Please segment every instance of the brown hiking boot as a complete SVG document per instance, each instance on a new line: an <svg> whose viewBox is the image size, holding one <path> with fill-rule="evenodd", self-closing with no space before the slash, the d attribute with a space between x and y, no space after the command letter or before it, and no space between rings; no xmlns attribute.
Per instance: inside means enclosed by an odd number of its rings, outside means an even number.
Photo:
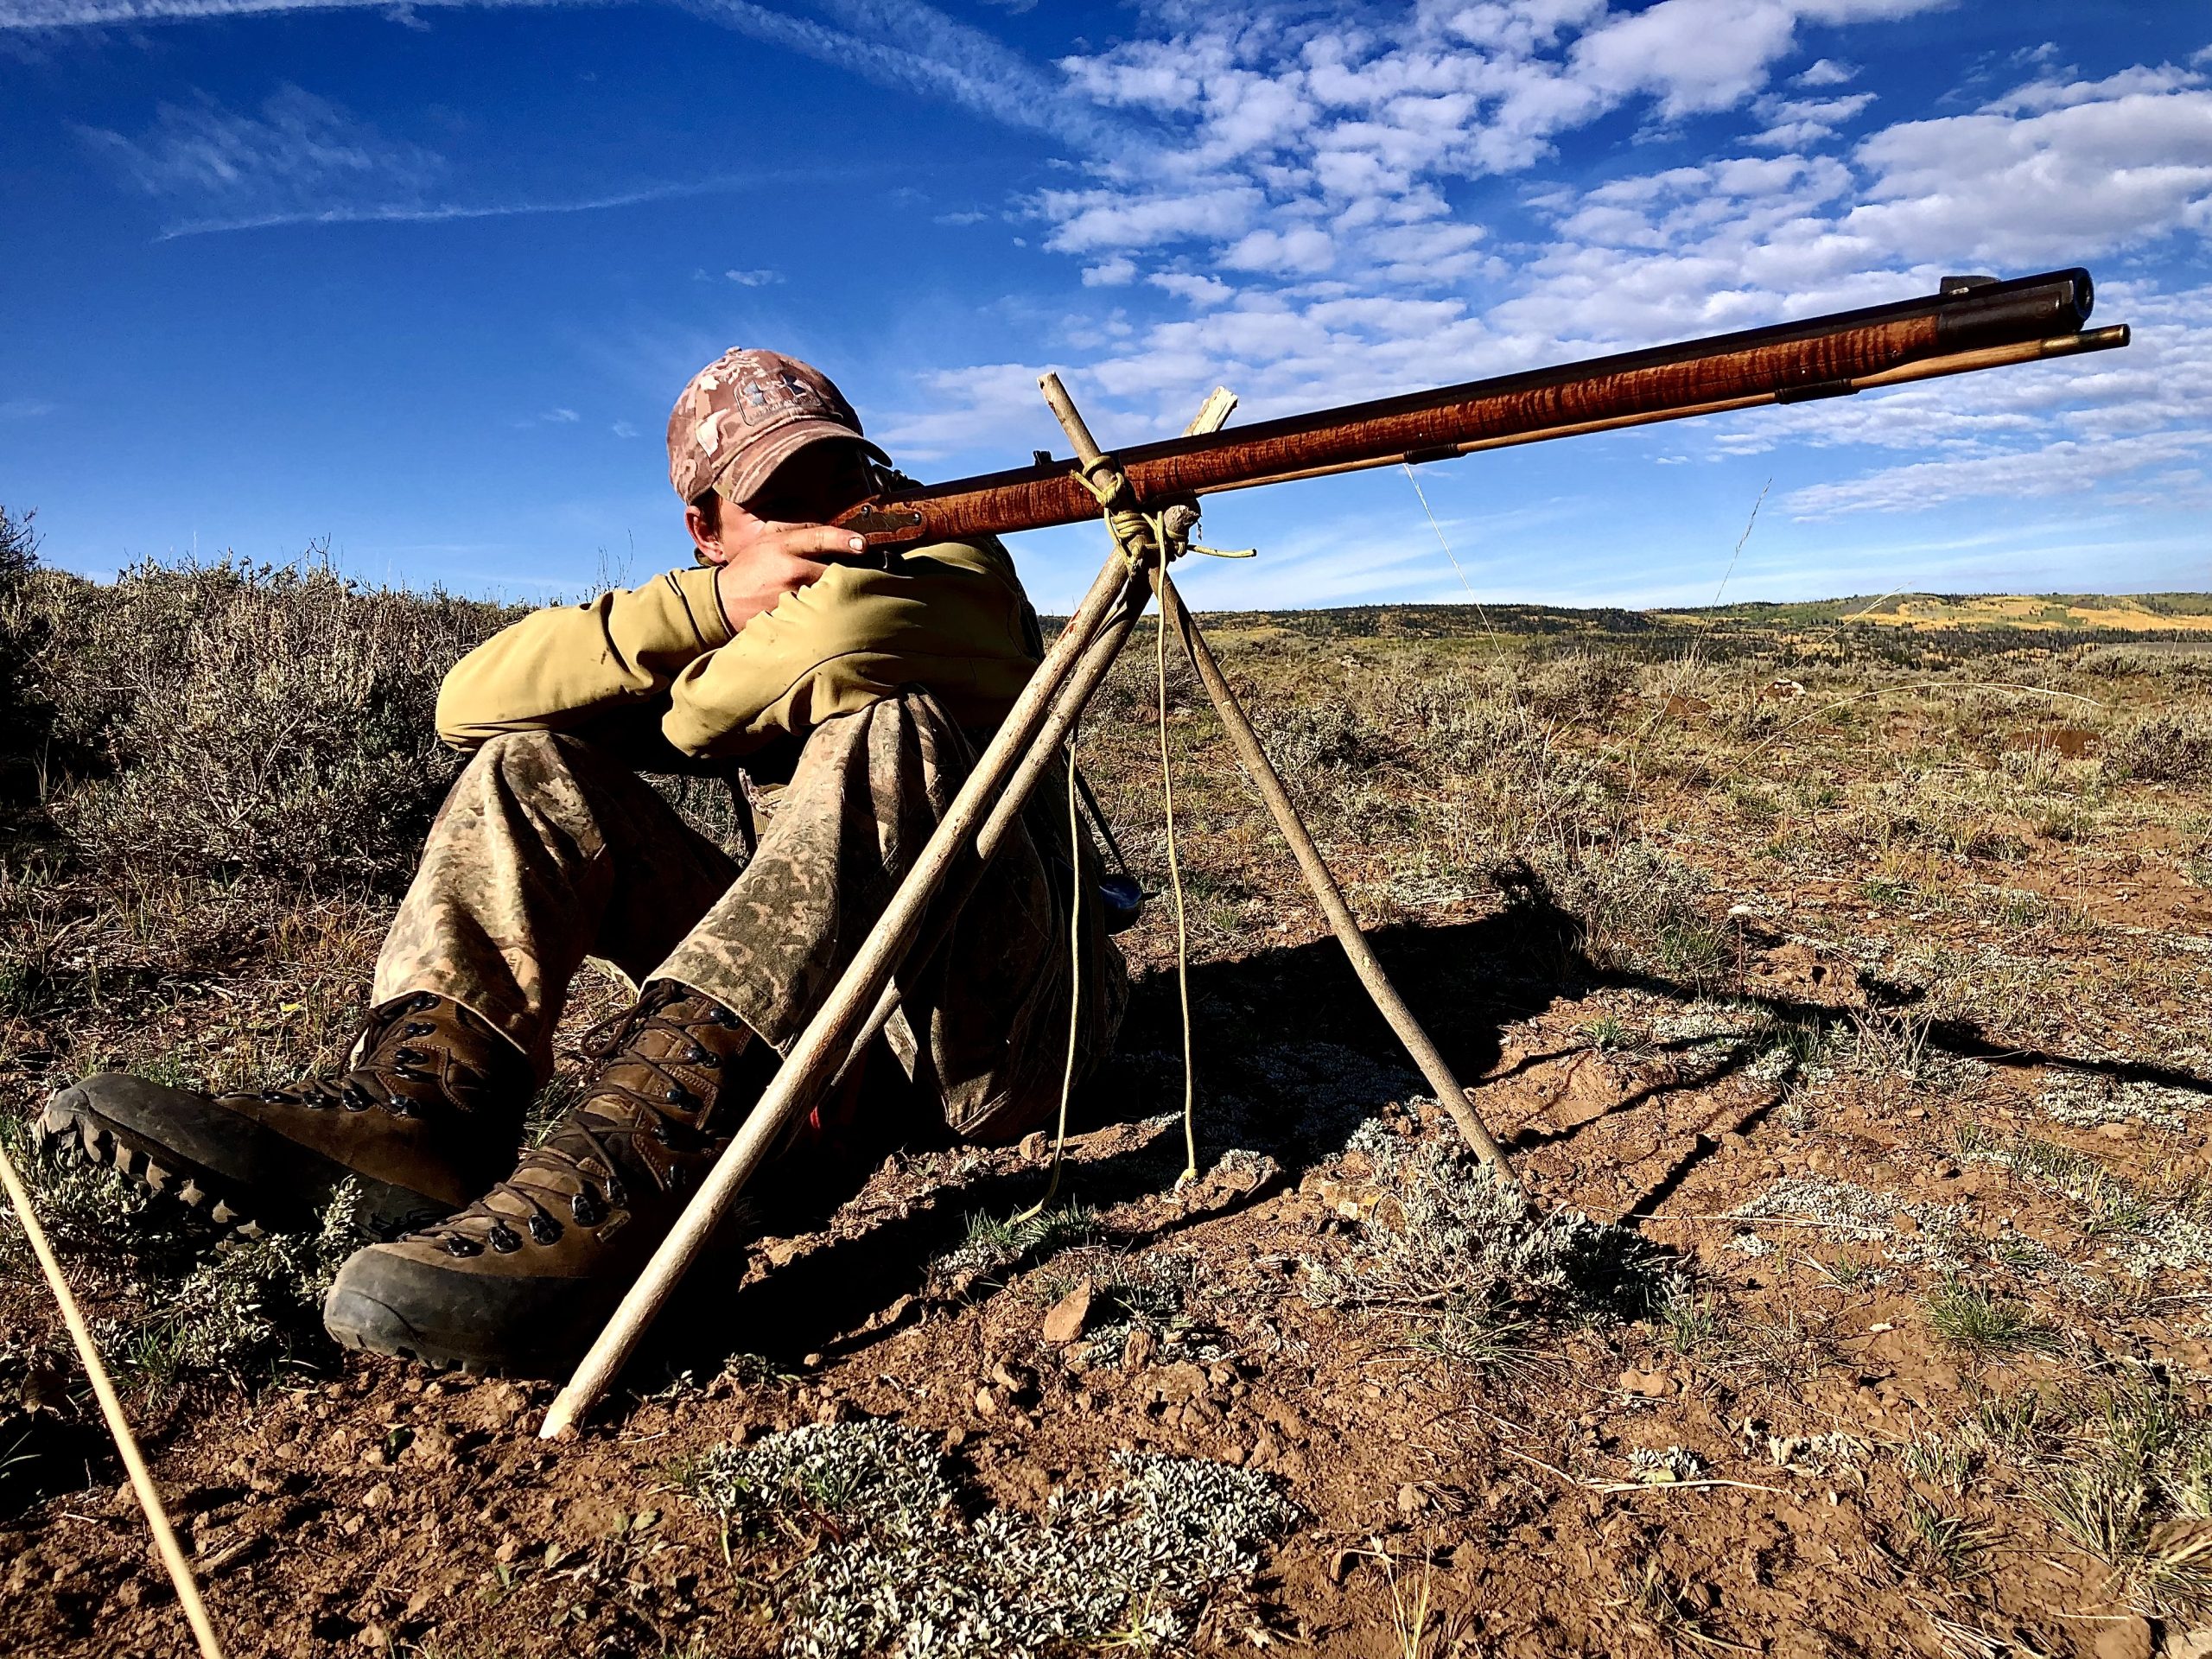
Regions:
<svg viewBox="0 0 2212 1659"><path fill-rule="evenodd" d="M326 1300L325 1327L341 1344L438 1365L506 1374L557 1375L582 1352L658 1244L780 1062L778 1055L721 1005L679 984L657 980L607 1035L587 1048L600 1063L582 1097L507 1178L465 1210L406 1238L359 1250L345 1264Z"/></svg>
<svg viewBox="0 0 2212 1659"><path fill-rule="evenodd" d="M347 1070L254 1095L208 1096L122 1074L97 1075L53 1096L39 1124L39 1140L93 1162L108 1162L154 1191L168 1193L245 1233L307 1229L347 1179L361 1190L360 1224L377 1236L391 1236L469 1202L511 1165L534 1077L522 1051L479 1016L447 998L423 991L372 1009Z"/></svg>

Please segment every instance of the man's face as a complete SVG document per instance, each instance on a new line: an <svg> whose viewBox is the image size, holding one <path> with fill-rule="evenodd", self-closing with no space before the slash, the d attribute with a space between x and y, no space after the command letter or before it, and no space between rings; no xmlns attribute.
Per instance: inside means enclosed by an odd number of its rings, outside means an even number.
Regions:
<svg viewBox="0 0 2212 1659"><path fill-rule="evenodd" d="M874 493L874 481L861 449L853 443L827 441L808 445L778 468L752 498L735 509L764 522L786 524L824 524Z"/></svg>
<svg viewBox="0 0 2212 1659"><path fill-rule="evenodd" d="M779 467L751 498L741 505L723 499L719 505L719 531L709 531L696 506L687 511L687 521L703 555L715 563L727 563L762 535L784 527L826 524L876 493L876 483L861 449L852 443L830 440L807 445Z"/></svg>

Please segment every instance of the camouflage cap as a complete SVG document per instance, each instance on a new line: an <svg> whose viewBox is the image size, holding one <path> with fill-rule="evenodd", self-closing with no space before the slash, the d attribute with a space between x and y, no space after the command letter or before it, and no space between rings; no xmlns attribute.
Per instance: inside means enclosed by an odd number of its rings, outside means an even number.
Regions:
<svg viewBox="0 0 2212 1659"><path fill-rule="evenodd" d="M756 493L777 468L806 445L831 439L854 442L887 467L888 456L862 436L860 420L836 385L817 370L795 359L769 351L734 348L695 375L676 402L668 429L671 480L679 496L689 504L710 489L741 504Z"/></svg>

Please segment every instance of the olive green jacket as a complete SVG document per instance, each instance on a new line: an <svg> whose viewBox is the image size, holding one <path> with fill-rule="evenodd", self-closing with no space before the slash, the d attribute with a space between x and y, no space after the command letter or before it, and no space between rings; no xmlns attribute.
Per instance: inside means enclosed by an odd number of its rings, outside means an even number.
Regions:
<svg viewBox="0 0 2212 1659"><path fill-rule="evenodd" d="M467 655L444 678L437 706L437 728L443 741L467 751L506 731L570 728L622 710L657 712L668 743L692 759L744 757L785 738L801 740L822 720L856 711L908 684L926 687L963 727L995 727L1028 679L1042 652L1037 620L1003 546L988 537L975 543L937 543L840 564L731 633L715 594L714 568L674 570L627 592L608 592L582 606L541 610L507 627Z"/></svg>

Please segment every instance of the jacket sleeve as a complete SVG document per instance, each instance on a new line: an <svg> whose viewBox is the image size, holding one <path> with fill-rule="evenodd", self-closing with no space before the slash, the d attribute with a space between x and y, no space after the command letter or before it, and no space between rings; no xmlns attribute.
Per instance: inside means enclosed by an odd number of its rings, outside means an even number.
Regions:
<svg viewBox="0 0 2212 1659"><path fill-rule="evenodd" d="M437 701L436 725L442 741L467 751L505 732L533 729L565 729L614 709L664 696L685 666L725 645L731 637L715 589L715 569L704 567L667 573L632 590L607 593L584 605L540 610L510 626L468 653L445 676Z"/></svg>
<svg viewBox="0 0 2212 1659"><path fill-rule="evenodd" d="M1037 660L1034 620L1002 549L944 543L906 555L888 569L842 564L751 620L728 645L690 661L675 677L662 731L675 748L693 758L734 758L754 753L784 737L802 738L823 720L856 711L909 685L925 686L963 726L995 725L1027 683Z"/></svg>

